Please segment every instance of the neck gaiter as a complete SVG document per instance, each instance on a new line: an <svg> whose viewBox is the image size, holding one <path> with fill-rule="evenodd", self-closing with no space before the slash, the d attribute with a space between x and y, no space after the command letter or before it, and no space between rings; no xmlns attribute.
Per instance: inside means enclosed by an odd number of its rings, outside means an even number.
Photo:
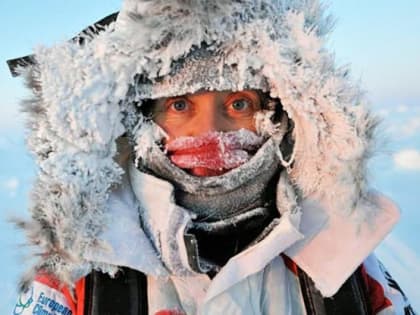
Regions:
<svg viewBox="0 0 420 315"><path fill-rule="evenodd" d="M199 256L194 259L199 261L197 271L203 271L200 265L211 266L213 271L224 265L229 258L241 251L261 235L275 218L279 215L274 203L275 189L280 167L277 152L279 147L273 139L269 139L264 143L262 138L247 129L233 132L224 133L220 132L207 134L197 138L187 137L180 138L167 145L165 153L157 143L150 148L148 156L143 156L137 162L137 167L142 171L154 175L171 183L175 189L175 200L178 205L194 213L195 217L185 230L184 234L195 238L197 247L194 252ZM180 167L188 169L197 167L224 172L218 176L201 177L192 175Z"/></svg>

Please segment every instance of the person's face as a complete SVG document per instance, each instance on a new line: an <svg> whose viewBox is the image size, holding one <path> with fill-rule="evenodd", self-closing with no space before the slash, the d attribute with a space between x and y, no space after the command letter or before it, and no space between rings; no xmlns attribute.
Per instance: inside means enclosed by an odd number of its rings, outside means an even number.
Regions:
<svg viewBox="0 0 420 315"><path fill-rule="evenodd" d="M198 136L213 131L234 131L244 128L255 132L256 129L254 117L255 113L261 109L261 102L259 94L251 89L237 92L225 91L206 91L174 97L162 98L157 100L152 111L153 119L159 126L163 128L168 135L167 143L180 136Z"/></svg>
<svg viewBox="0 0 420 315"><path fill-rule="evenodd" d="M208 145L199 149L175 151L171 147L172 143L176 146L174 140L181 137L197 137L197 142L200 137L210 137L216 132L227 132L245 129L255 132L255 113L261 109L261 99L257 92L250 90L237 92L225 91L221 92L213 91L206 91L181 96L157 99L152 109L152 118L168 135L165 144L169 149L172 162L192 174L198 176L215 176L223 174L230 169L226 164L228 152L224 148L221 153L219 144L212 147L208 142L216 139L207 140Z"/></svg>

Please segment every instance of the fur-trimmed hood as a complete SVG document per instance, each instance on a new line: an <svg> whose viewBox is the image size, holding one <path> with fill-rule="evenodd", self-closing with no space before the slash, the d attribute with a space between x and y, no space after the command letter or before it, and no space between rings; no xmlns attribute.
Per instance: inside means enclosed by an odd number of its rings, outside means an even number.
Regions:
<svg viewBox="0 0 420 315"><path fill-rule="evenodd" d="M101 246L98 236L106 225L107 201L111 190L120 183L124 171L118 160L125 151L117 146L117 140L126 135L135 135L142 131L147 123L137 109L145 99L192 93L201 89L234 90L257 88L269 92L271 97L280 99L284 109L294 124L293 134L294 148L290 161L284 161L289 179L302 199L320 200L345 215L351 214L356 208L361 209L357 217L364 221L378 210L366 203L365 164L373 146L373 134L377 121L368 113L361 90L349 78L348 69L336 65L333 54L326 50L326 40L333 23L318 0L216 0L125 0L117 20L96 34L84 34L84 40L67 42L49 47L38 48L35 52L35 65L18 69L28 80L35 97L24 104L29 126L28 145L38 161L38 176L32 192L32 221L25 223L31 244L35 244L43 255L34 270L47 269L69 283L92 268L115 272L115 266L99 264L83 259L86 247Z"/></svg>

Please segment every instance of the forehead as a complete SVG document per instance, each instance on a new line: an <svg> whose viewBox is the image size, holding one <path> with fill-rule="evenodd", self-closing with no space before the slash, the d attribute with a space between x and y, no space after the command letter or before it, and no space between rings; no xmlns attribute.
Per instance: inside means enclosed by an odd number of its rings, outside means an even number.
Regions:
<svg viewBox="0 0 420 315"><path fill-rule="evenodd" d="M201 90L194 93L176 96L172 97L168 97L157 99L157 101L161 100L165 100L169 99L178 98L196 99L209 98L217 100L218 99L224 99L233 96L242 96L251 98L257 100L261 100L261 93L256 90L252 90L230 91L231 90L223 91L215 91Z"/></svg>

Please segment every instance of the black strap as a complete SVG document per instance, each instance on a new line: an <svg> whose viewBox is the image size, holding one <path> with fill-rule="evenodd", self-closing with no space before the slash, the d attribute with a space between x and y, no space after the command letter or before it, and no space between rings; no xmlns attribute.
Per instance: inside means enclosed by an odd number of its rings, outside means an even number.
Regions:
<svg viewBox="0 0 420 315"><path fill-rule="evenodd" d="M86 277L84 315L148 315L147 278L143 273L127 268L122 268L113 279L107 274L96 271L94 271Z"/></svg>
<svg viewBox="0 0 420 315"><path fill-rule="evenodd" d="M308 315L325 315L327 314L325 309L324 300L322 296L312 280L304 271L299 268L298 271L298 275L302 294L306 310Z"/></svg>
<svg viewBox="0 0 420 315"><path fill-rule="evenodd" d="M94 271L86 277L85 296L85 308L84 315L148 315L147 278L143 273L127 268L122 268L113 279L107 274L96 271ZM371 310L369 304L367 289L363 280L360 267L343 285L337 293L332 298L324 298L316 288L313 282L303 271L299 269L298 274L303 298L308 315L371 315Z"/></svg>
<svg viewBox="0 0 420 315"><path fill-rule="evenodd" d="M342 286L334 296L330 298L323 298L320 292L316 288L313 282L303 271L299 269L299 279L301 287L301 290L308 315L370 315L371 312L367 289L362 277L361 270L359 267L354 273Z"/></svg>
<svg viewBox="0 0 420 315"><path fill-rule="evenodd" d="M355 272L343 285L337 293L331 298L325 298L325 305L326 311L328 315L356 315L367 315L371 314L371 309L367 289L362 277L360 268L355 271Z"/></svg>

